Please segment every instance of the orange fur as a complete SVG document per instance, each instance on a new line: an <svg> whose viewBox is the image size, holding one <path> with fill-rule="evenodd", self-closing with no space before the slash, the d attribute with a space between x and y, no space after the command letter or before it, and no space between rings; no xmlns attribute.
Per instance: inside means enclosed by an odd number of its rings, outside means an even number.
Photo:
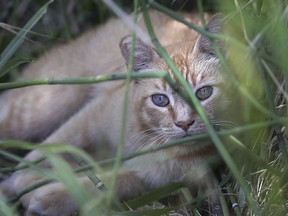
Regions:
<svg viewBox="0 0 288 216"><path fill-rule="evenodd" d="M68 143L85 150L94 158L98 160L104 157L115 155L120 136L121 120L124 90L124 81L114 81L95 85L75 86L41 86L9 91L1 95L0 127L6 130L0 130L0 138L11 138L37 140L43 140L43 143ZM197 135L206 132L205 126L197 114L165 81L157 79L142 79L137 82L133 82L130 87L127 130L125 146L125 155L139 150L159 145L181 137ZM102 26L85 34L75 41L54 49L29 66L24 72L22 79L41 77L52 77L81 76L123 72L131 50L132 38L128 36L123 38L120 43L120 48L125 61L122 60L117 44L120 38L130 32L120 20L115 19ZM212 122L219 120L226 115L229 108L229 97L228 92L225 88L225 77L221 71L221 67L217 57L205 52L209 43L196 33L187 27L153 10L151 15L157 35L178 68L195 93L202 87L208 86L213 88L213 92L206 98L201 103L206 113ZM209 140L185 143L185 144L131 159L123 164L123 171L119 174L116 192L120 199L132 198L147 191L173 181L179 181L189 172L200 173L197 180L198 184L207 184L203 180L210 173L206 166L207 159L218 153ZM39 188L35 193L31 193L23 197L21 201L29 214L38 213L52 215L69 215L78 208L69 198L62 184L56 183ZM166 70L178 85L180 85L164 61L154 49L141 40L137 38L134 56L134 70L148 71L159 70ZM18 193L38 180L39 176L35 176L28 171L19 171L1 185L3 191L8 194ZM151 96L159 94L169 98L169 103L164 106L158 106ZM35 150L26 156L26 160L34 160L42 156L41 151ZM196 14L190 15L182 14L187 20L199 24L199 20ZM91 187L91 183L87 177L83 177L82 181L86 188ZM208 25L213 30L219 23L214 18ZM138 24L143 27L143 20ZM103 177L104 184L108 178ZM161 102L161 97L155 98Z"/></svg>

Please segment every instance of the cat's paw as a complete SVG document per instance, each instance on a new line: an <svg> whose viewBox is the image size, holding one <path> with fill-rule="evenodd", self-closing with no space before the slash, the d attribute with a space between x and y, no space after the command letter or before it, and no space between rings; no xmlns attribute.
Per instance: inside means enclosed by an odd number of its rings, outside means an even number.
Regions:
<svg viewBox="0 0 288 216"><path fill-rule="evenodd" d="M52 184L44 186L36 190L31 199L26 211L26 216L68 216L77 215L77 207L74 202L70 197L67 191L63 185L59 183L54 183L56 184Z"/></svg>

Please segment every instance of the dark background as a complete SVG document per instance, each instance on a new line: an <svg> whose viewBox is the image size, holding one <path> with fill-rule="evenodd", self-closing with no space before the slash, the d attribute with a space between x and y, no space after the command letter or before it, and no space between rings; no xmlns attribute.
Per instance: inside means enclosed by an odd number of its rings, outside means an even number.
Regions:
<svg viewBox="0 0 288 216"><path fill-rule="evenodd" d="M56 43L60 43L74 38L84 31L98 24L105 22L109 17L114 15L101 0L56 0L51 4L49 6L47 12L41 20L33 27L32 31L39 33L39 35L29 34L28 36L31 41L26 41L21 47L17 55L23 55L29 57L34 57L40 54ZM9 42L16 34L11 32L24 26L25 24L47 1L41 0L0 0L0 22L4 23L9 25L8 30L1 27L0 34L0 52L4 49ZM197 10L197 0L158 0L158 2L176 11L182 10L191 11ZM132 11L133 7L133 0L114 0L118 5L128 13ZM206 12L216 10L217 0L203 0L202 3Z"/></svg>

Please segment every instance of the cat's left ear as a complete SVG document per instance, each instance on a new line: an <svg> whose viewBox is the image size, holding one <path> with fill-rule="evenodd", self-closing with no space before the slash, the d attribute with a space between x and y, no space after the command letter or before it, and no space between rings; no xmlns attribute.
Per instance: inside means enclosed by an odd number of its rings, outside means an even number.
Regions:
<svg viewBox="0 0 288 216"><path fill-rule="evenodd" d="M193 49L194 54L202 54L207 55L207 57L217 56L212 45L211 40L207 39L209 38L203 35L200 35L197 40L195 46L194 51ZM209 21L206 28L206 31L210 33L217 34L221 33L223 22L223 17L221 14L217 14L213 16ZM225 52L225 48L223 42L219 41L216 40L216 46L223 52L221 53Z"/></svg>
<svg viewBox="0 0 288 216"><path fill-rule="evenodd" d="M141 40L138 38L136 38L135 41L134 57L133 66L133 71L139 71L147 69L151 63L160 57L156 50L152 47L145 43ZM132 51L133 38L130 34L129 36L123 37L119 44L121 51L122 55L126 61L126 65L128 65L130 54Z"/></svg>

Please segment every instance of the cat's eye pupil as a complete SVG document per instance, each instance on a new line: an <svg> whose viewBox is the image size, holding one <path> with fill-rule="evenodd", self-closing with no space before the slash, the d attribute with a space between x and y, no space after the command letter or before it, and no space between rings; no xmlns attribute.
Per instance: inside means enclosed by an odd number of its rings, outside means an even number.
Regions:
<svg viewBox="0 0 288 216"><path fill-rule="evenodd" d="M163 107L167 106L169 103L170 102L168 97L166 95L162 94L155 94L151 96L152 100L152 101L156 106Z"/></svg>
<svg viewBox="0 0 288 216"><path fill-rule="evenodd" d="M198 99L202 101L207 99L212 95L213 91L213 90L212 86L205 86L203 87L202 87L196 91L196 95Z"/></svg>

